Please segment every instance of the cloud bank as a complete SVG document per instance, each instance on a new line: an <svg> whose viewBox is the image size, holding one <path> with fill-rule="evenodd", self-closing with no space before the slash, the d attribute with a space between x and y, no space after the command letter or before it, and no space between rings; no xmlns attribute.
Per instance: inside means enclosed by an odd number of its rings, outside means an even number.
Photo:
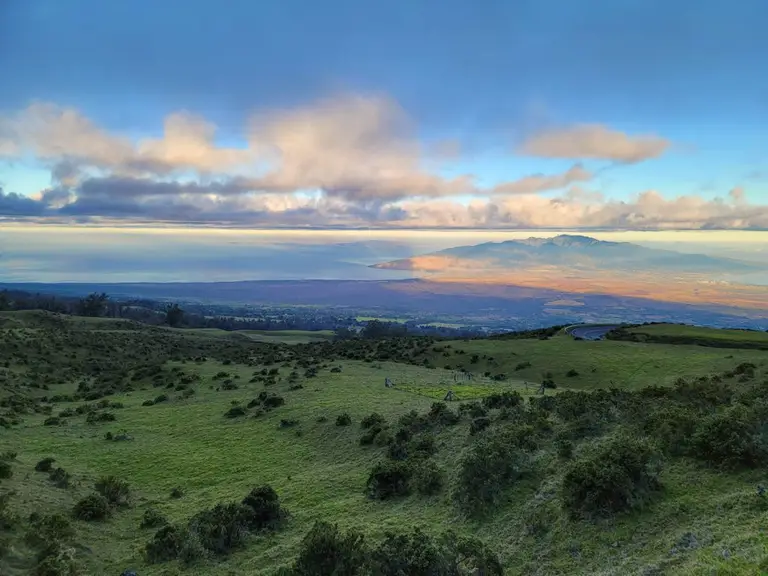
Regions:
<svg viewBox="0 0 768 576"><path fill-rule="evenodd" d="M743 189L735 187L725 199L705 200L694 196L669 199L654 191L645 191L626 203L607 199L598 191L584 188L593 184L596 171L583 166L583 161L635 164L662 155L671 144L663 138L648 135L634 136L599 125L583 125L537 133L521 144L517 153L572 161L571 166L562 172L529 174L483 187L474 173L447 175L440 168L461 153L455 141L424 142L402 108L384 96L346 94L301 107L257 112L244 129L242 145L221 144L215 124L183 110L166 117L160 137L133 139L106 131L77 110L39 101L16 113L0 115L0 161L32 160L50 170L52 186L30 197L0 189L0 218L83 222L102 221L171 222L211 225L295 227L486 227L525 228L538 227L654 229L685 228L768 228L768 207L747 204Z"/></svg>

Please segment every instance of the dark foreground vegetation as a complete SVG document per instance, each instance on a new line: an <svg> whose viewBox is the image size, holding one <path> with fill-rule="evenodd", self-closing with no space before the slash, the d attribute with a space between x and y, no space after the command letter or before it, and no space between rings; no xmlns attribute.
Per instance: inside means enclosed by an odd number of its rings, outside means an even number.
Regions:
<svg viewBox="0 0 768 576"><path fill-rule="evenodd" d="M763 350L673 348L632 342L576 342L554 330L501 339L447 342L425 337L341 340L291 345L147 326L124 320L87 319L37 312L0 314L0 574L18 575L139 574L411 575L586 574L757 574L768 568L765 534L758 529L768 517L765 471L768 464L768 371ZM640 354L647 377L629 387L594 385L621 369L638 372L630 363ZM666 378L653 371L672 354L673 363L698 372ZM440 401L448 389L456 390L456 401ZM535 388L516 375L537 375ZM473 374L459 387L455 374Z"/></svg>

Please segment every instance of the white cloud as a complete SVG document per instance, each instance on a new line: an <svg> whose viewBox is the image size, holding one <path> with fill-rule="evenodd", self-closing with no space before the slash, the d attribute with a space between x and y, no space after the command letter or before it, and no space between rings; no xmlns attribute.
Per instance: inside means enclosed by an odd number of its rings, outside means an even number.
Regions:
<svg viewBox="0 0 768 576"><path fill-rule="evenodd" d="M595 124L585 124L566 128L546 130L533 135L521 144L520 151L526 154L550 158L589 159L599 159L630 163L635 163L660 156L667 150L670 144L667 140L659 137L646 135L633 136Z"/></svg>

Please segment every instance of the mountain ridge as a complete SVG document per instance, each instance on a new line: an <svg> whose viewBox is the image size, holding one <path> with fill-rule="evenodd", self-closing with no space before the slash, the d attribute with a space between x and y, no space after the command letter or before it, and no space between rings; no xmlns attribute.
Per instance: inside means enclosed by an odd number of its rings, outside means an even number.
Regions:
<svg viewBox="0 0 768 576"><path fill-rule="evenodd" d="M571 268L602 270L612 270L619 269L649 272L734 273L743 273L760 270L759 265L734 259L700 254L692 254L663 249L645 247L634 243L602 241L588 236L563 234L549 238L534 237L473 245L459 246L408 258L379 263L370 266L377 269L420 270L439 272L442 264L448 269L464 265L476 268L478 263L484 263L490 268L512 268L528 266L561 266Z"/></svg>

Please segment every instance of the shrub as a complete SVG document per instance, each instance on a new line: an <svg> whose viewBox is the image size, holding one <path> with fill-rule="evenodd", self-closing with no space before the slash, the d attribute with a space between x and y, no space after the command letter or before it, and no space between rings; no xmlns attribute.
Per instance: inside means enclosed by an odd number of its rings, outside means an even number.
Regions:
<svg viewBox="0 0 768 576"><path fill-rule="evenodd" d="M54 542L66 542L74 536L74 530L68 519L65 516L58 514L33 517L30 522L31 525L24 538L28 544L36 548L43 548Z"/></svg>
<svg viewBox="0 0 768 576"><path fill-rule="evenodd" d="M765 444L761 440L758 434L758 428L753 420L754 411L750 413L746 408L737 407L721 413L711 415L700 421L693 436L692 443L692 454L697 458L724 469L755 468L766 462L768 458Z"/></svg>
<svg viewBox="0 0 768 576"><path fill-rule="evenodd" d="M243 499L242 504L249 509L247 516L247 524L249 529L256 532L268 530L275 530L286 515L285 510L281 507L278 494L270 485L262 485L251 490L251 492Z"/></svg>
<svg viewBox="0 0 768 576"><path fill-rule="evenodd" d="M390 443L388 447L387 454L388 458L398 461L403 461L407 459L410 452L409 448L409 444L405 442L395 440L394 442Z"/></svg>
<svg viewBox="0 0 768 576"><path fill-rule="evenodd" d="M336 417L336 426L349 426L351 423L351 418L349 414L348 413L344 413Z"/></svg>
<svg viewBox="0 0 768 576"><path fill-rule="evenodd" d="M154 405L154 401L150 399L149 399L142 402L142 406L149 407L147 406L152 406Z"/></svg>
<svg viewBox="0 0 768 576"><path fill-rule="evenodd" d="M434 425L451 426L459 422L460 416L455 413L443 402L436 402L431 405L430 410L427 415L427 420Z"/></svg>
<svg viewBox="0 0 768 576"><path fill-rule="evenodd" d="M241 406L233 406L223 415L227 418L235 418L245 416L247 413L246 409Z"/></svg>
<svg viewBox="0 0 768 576"><path fill-rule="evenodd" d="M481 417L479 418L475 418L470 424L470 434L472 435L476 434L481 431L484 430L490 426L491 420L487 417Z"/></svg>
<svg viewBox="0 0 768 576"><path fill-rule="evenodd" d="M58 417L49 417L44 420L43 425L46 426L58 426L62 424L62 420Z"/></svg>
<svg viewBox="0 0 768 576"><path fill-rule="evenodd" d="M279 428L288 428L297 426L299 423L299 421L294 419L281 419L279 424Z"/></svg>
<svg viewBox="0 0 768 576"><path fill-rule="evenodd" d="M558 457L562 459L570 459L572 456L574 447L572 441L564 437L560 437L555 439L555 447Z"/></svg>
<svg viewBox="0 0 768 576"><path fill-rule="evenodd" d="M56 487L64 489L69 487L71 478L71 475L62 468L58 467L50 472L49 479L53 482Z"/></svg>
<svg viewBox="0 0 768 576"><path fill-rule="evenodd" d="M522 404L523 400L519 393L515 391L515 392L494 393L486 397L482 400L482 405L489 409L510 408L518 406Z"/></svg>
<svg viewBox="0 0 768 576"><path fill-rule="evenodd" d="M380 424L376 424L371 427L365 430L359 441L361 445L369 445L373 443L378 435L383 431L383 429Z"/></svg>
<svg viewBox="0 0 768 576"><path fill-rule="evenodd" d="M682 406L665 406L650 414L643 423L643 431L657 439L662 450L667 454L674 456L681 456L691 453L693 435L701 416L698 412Z"/></svg>
<svg viewBox="0 0 768 576"><path fill-rule="evenodd" d="M365 572L364 567L367 561L368 552L363 535L355 531L342 533L337 526L324 522L316 522L304 538L300 546L300 550L291 572L297 576L357 576Z"/></svg>
<svg viewBox="0 0 768 576"><path fill-rule="evenodd" d="M81 568L75 557L75 549L60 542L53 542L44 549L38 556L38 561L30 573L34 576L77 576L81 574Z"/></svg>
<svg viewBox="0 0 768 576"><path fill-rule="evenodd" d="M193 530L186 530L183 534L180 548L178 552L178 558L184 565L188 566L206 558L209 556L209 552L205 547L202 541L199 533Z"/></svg>
<svg viewBox="0 0 768 576"><path fill-rule="evenodd" d="M380 462L373 467L366 484L367 490L369 497L382 500L394 497L407 495L410 491L409 483L412 475L411 467L407 463L397 460L389 460Z"/></svg>
<svg viewBox="0 0 768 576"><path fill-rule="evenodd" d="M158 396L153 400L153 404L157 404L161 403L166 402L170 399L169 398L167 394L162 394Z"/></svg>
<svg viewBox="0 0 768 576"><path fill-rule="evenodd" d="M415 456L429 456L434 454L437 450L435 436L429 433L424 433L415 439L411 444L411 450Z"/></svg>
<svg viewBox="0 0 768 576"><path fill-rule="evenodd" d="M500 576L504 573L497 556L490 552L485 545L476 539L460 538L450 532L436 539L417 528L408 533L398 535L389 533L381 543L372 551L370 562L371 572L377 576L432 575L459 576L463 574L481 574L487 576Z"/></svg>
<svg viewBox="0 0 768 576"><path fill-rule="evenodd" d="M579 375L578 371L574 369L570 369L566 374L566 377L578 377Z"/></svg>
<svg viewBox="0 0 768 576"><path fill-rule="evenodd" d="M47 457L38 462L35 466L35 470L39 472L49 472L52 470L52 466L56 459L49 457Z"/></svg>
<svg viewBox="0 0 768 576"><path fill-rule="evenodd" d="M467 514L477 514L496 504L504 488L513 482L523 474L527 460L520 447L523 440L523 433L510 429L501 429L483 436L465 451L459 461L459 469L453 493L454 502Z"/></svg>
<svg viewBox="0 0 768 576"><path fill-rule="evenodd" d="M657 454L648 442L630 437L621 437L604 443L569 464L562 481L561 492L564 507L575 517L604 516L619 512L643 508L662 487L658 479L659 465Z"/></svg>
<svg viewBox="0 0 768 576"><path fill-rule="evenodd" d="M86 423L90 424L94 424L104 422L108 422L115 421L116 418L114 414L110 412L90 412L86 418Z"/></svg>
<svg viewBox="0 0 768 576"><path fill-rule="evenodd" d="M141 528L155 528L167 525L168 522L164 515L158 510L154 508L150 508L144 511L140 525Z"/></svg>
<svg viewBox="0 0 768 576"><path fill-rule="evenodd" d="M219 504L208 510L204 510L193 516L189 523L189 531L195 533L204 549L218 555L228 554L230 551L243 545L247 536L246 507L236 503Z"/></svg>
<svg viewBox="0 0 768 576"><path fill-rule="evenodd" d="M182 546L182 533L178 527L171 525L166 525L159 529L154 535L152 539L145 547L145 556L148 563L157 563L172 560L178 557L180 551Z"/></svg>
<svg viewBox="0 0 768 576"><path fill-rule="evenodd" d="M478 418L482 417L487 416L487 412L486 408L477 401L473 401L465 404L462 404L459 408L459 412L462 414L468 414L472 418Z"/></svg>
<svg viewBox="0 0 768 576"><path fill-rule="evenodd" d="M375 426L381 427L384 423L385 419L379 414L375 412L363 418L361 422L361 428L365 429L369 429Z"/></svg>
<svg viewBox="0 0 768 576"><path fill-rule="evenodd" d="M106 519L109 515L110 511L109 502L103 495L94 493L87 496L76 503L73 509L74 516L78 519L86 521L97 521Z"/></svg>
<svg viewBox="0 0 768 576"><path fill-rule="evenodd" d="M110 505L115 506L128 506L130 499L130 488L127 482L115 476L104 476L95 483L95 490L100 494L106 498Z"/></svg>
<svg viewBox="0 0 768 576"><path fill-rule="evenodd" d="M10 463L4 460L0 460L0 479L4 479L11 478L13 474L13 471Z"/></svg>
<svg viewBox="0 0 768 576"><path fill-rule="evenodd" d="M276 408L280 406L284 405L285 401L282 397L272 394L263 399L262 405L265 409L269 409Z"/></svg>
<svg viewBox="0 0 768 576"><path fill-rule="evenodd" d="M170 497L173 499L179 499L183 497L184 493L183 489L180 487L174 487L170 492Z"/></svg>
<svg viewBox="0 0 768 576"><path fill-rule="evenodd" d="M525 362L521 362L516 365L514 370L517 371L523 370L532 366L531 362L527 361L523 361Z"/></svg>
<svg viewBox="0 0 768 576"><path fill-rule="evenodd" d="M430 460L424 460L414 467L412 481L412 485L419 494L426 495L432 495L438 493L442 488L444 484L444 474L434 461Z"/></svg>
<svg viewBox="0 0 768 576"><path fill-rule="evenodd" d="M8 450L10 451L3 452L1 456L0 454L0 460L8 461L12 461L16 459L17 455L18 455L17 452Z"/></svg>

